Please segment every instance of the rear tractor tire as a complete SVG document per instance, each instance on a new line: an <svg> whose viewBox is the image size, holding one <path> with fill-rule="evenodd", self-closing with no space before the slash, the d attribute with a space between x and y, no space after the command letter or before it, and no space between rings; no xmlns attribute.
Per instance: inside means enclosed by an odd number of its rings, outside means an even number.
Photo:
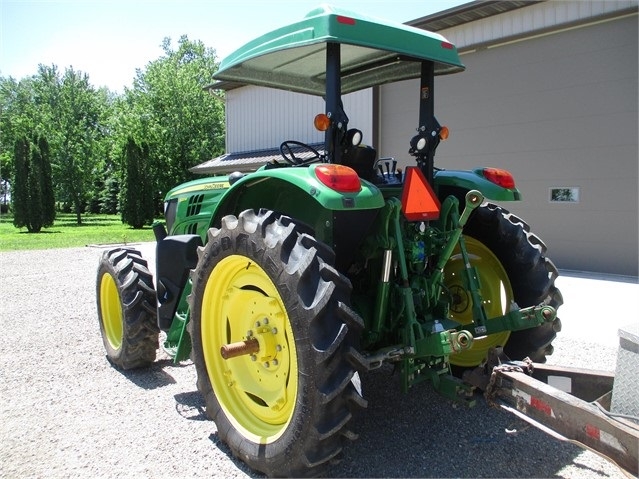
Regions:
<svg viewBox="0 0 639 479"><path fill-rule="evenodd" d="M554 284L559 272L551 260L546 257L546 246L530 229L524 221L499 206L485 202L471 214L463 232L471 264L477 269L480 279L483 304L488 316L498 316L506 313L513 301L521 308L543 304L558 308L563 304L562 295ZM562 327L558 317L554 322L523 330L499 333L475 339L471 349L463 353L451 356L451 365L464 368L477 366L485 359L491 347L502 346L507 356L516 361L528 357L535 362L545 363L547 355L552 354L552 342ZM472 322L472 300L463 283L464 262L457 248L444 270L446 286L453 296L453 303L451 307L452 318L464 324Z"/></svg>
<svg viewBox="0 0 639 479"><path fill-rule="evenodd" d="M191 317L189 325L193 346L193 359L196 367L198 388L205 398L207 415L216 422L219 438L229 446L234 455L256 470L271 476L298 476L317 475L337 458L346 442L357 437L347 426L354 412L367 404L360 394L359 378L349 360L355 350L363 322L350 308L351 283L333 268L334 255L331 249L302 232L291 218L277 216L274 212L246 210L238 216L227 216L222 219L220 229L210 228L206 245L198 250L199 262L191 276L193 288L189 298ZM229 354L226 359L220 354L223 347Z"/></svg>
<svg viewBox="0 0 639 479"><path fill-rule="evenodd" d="M146 262L138 251L132 249L119 248L103 252L99 263L96 288L97 296L97 308L101 333L108 360L120 369L130 369L148 366L155 361L159 331L156 319L156 298L152 277Z"/></svg>

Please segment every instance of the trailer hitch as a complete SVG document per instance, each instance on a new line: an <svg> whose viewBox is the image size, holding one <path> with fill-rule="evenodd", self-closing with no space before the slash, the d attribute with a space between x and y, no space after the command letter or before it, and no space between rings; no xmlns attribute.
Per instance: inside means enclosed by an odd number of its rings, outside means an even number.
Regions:
<svg viewBox="0 0 639 479"><path fill-rule="evenodd" d="M490 398L494 396L493 392L496 375L496 372L501 370L506 371L524 372L528 374L533 374L533 363L528 357L521 361L513 361L505 354L502 347L496 347L489 350L486 360L479 366L471 370L468 370L463 373L463 381L483 391L491 404Z"/></svg>

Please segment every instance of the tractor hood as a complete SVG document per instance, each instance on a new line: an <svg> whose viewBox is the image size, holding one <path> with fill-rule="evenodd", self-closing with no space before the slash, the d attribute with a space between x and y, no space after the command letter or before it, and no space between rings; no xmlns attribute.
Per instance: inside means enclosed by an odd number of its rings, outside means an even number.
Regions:
<svg viewBox="0 0 639 479"><path fill-rule="evenodd" d="M263 86L316 95L324 95L326 90L326 49L328 43L341 43L341 90L343 94L386 83L420 77L420 62L424 60L433 61L435 66L435 74L447 74L462 71L464 67L460 60L455 46L438 34L397 23L388 22L328 6L322 6L311 11L300 21L265 34L241 47L222 61L214 79Z"/></svg>

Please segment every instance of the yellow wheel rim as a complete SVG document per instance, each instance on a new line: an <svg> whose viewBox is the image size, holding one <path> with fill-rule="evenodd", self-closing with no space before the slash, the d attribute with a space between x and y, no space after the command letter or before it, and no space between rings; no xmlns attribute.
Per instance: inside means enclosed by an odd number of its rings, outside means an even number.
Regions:
<svg viewBox="0 0 639 479"><path fill-rule="evenodd" d="M123 317L119 293L115 280L109 273L104 273L100 283L100 298L101 318L103 326L104 334L109 344L114 350L118 350L122 346L123 326Z"/></svg>
<svg viewBox="0 0 639 479"><path fill-rule="evenodd" d="M471 264L477 269L481 284L481 294L484 308L488 317L497 317L507 313L513 300L512 288L507 274L497 257L481 242L471 237L464 236L465 243ZM472 301L470 293L467 291L464 279L464 262L458 245L444 270L444 284L453 298L451 309L451 318L463 325L472 324ZM450 360L451 364L464 367L471 367L479 365L486 358L489 348L497 346L504 346L510 335L510 330L486 336L475 338L472 347L462 353L451 355Z"/></svg>
<svg viewBox="0 0 639 479"><path fill-rule="evenodd" d="M220 405L233 426L245 437L258 444L268 444L279 438L286 429L291 420L295 406L298 386L297 357L293 333L284 304L275 286L262 268L244 256L234 255L220 261L210 275L203 294L201 317L201 329L202 349L210 381ZM259 352L224 360L219 349L224 345L245 340L251 337L259 341Z"/></svg>

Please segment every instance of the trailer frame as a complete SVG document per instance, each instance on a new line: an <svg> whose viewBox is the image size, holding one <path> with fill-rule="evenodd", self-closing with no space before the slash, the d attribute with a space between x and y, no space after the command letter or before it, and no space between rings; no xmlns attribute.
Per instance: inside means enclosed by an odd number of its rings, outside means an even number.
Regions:
<svg viewBox="0 0 639 479"><path fill-rule="evenodd" d="M482 390L489 405L503 409L558 439L571 442L600 455L612 462L627 473L637 476L639 472L639 424L632 421L636 418L610 412L610 408L614 382L614 373L610 372L534 363L530 360L512 361L505 356L501 348L492 349L485 364L464 374L464 380Z"/></svg>

